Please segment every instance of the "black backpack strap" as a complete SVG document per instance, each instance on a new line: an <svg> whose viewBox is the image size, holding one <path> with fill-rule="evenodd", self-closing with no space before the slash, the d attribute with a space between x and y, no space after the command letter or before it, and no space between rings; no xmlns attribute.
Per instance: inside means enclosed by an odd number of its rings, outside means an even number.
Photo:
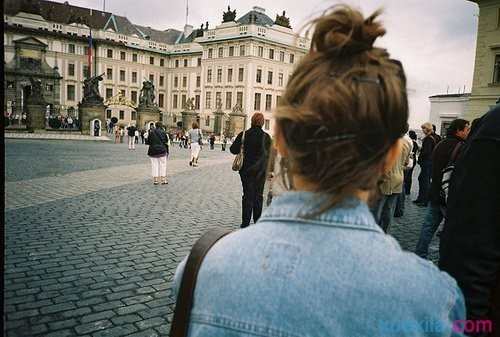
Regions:
<svg viewBox="0 0 500 337"><path fill-rule="evenodd" d="M169 336L172 337L186 337L188 334L188 330L190 319L190 315L193 302L198 273L204 258L212 246L220 239L231 232L230 230L218 229L206 232L196 243L191 250L185 266L177 298L173 319Z"/></svg>
<svg viewBox="0 0 500 337"><path fill-rule="evenodd" d="M450 157L450 163L455 163L459 154L459 152L463 144L462 140L461 142L460 140L456 145Z"/></svg>

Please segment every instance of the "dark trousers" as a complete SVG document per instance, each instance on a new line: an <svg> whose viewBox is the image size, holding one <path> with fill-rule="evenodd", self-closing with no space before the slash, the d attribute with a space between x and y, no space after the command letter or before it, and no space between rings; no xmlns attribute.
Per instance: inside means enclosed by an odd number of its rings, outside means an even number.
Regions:
<svg viewBox="0 0 500 337"><path fill-rule="evenodd" d="M403 187L404 189L403 191L406 195L410 195L411 192L412 178L414 168L410 168L412 169L404 170L404 183Z"/></svg>
<svg viewBox="0 0 500 337"><path fill-rule="evenodd" d="M250 225L250 221L253 215L254 224L260 217L262 212L263 202L263 194L265 182L265 174L261 175L263 177L256 177L256 176L244 173L240 173L240 177L242 182L243 189L242 204L242 221L241 228L244 228Z"/></svg>
<svg viewBox="0 0 500 337"><path fill-rule="evenodd" d="M417 200L425 204L429 203L428 202L430 185L431 180L432 168L432 163L433 162L429 161L421 164L420 163L421 171L418 178L419 184L419 191L418 195Z"/></svg>

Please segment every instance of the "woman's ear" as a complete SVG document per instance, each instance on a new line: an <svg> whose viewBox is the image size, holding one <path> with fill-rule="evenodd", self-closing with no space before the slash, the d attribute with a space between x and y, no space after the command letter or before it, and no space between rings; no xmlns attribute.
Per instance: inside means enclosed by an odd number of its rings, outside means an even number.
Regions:
<svg viewBox="0 0 500 337"><path fill-rule="evenodd" d="M286 158L287 156L287 151L283 135L279 127L277 125L275 128L274 139L275 137L275 146L279 155L283 158Z"/></svg>
<svg viewBox="0 0 500 337"><path fill-rule="evenodd" d="M384 161L383 173L385 173L391 170L400 156L402 147L402 140L400 137L389 149L386 156L385 163Z"/></svg>

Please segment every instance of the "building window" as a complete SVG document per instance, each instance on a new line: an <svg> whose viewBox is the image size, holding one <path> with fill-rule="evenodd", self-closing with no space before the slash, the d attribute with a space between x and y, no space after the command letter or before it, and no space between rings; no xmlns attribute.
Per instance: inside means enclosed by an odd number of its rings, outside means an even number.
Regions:
<svg viewBox="0 0 500 337"><path fill-rule="evenodd" d="M498 84L500 84L500 54L499 54L495 56L494 73L493 83Z"/></svg>
<svg viewBox="0 0 500 337"><path fill-rule="evenodd" d="M182 108L185 108L186 106L187 98L185 94L183 94L181 98L182 106Z"/></svg>
<svg viewBox="0 0 500 337"><path fill-rule="evenodd" d="M185 89L187 86L187 77L184 76L183 79L182 85Z"/></svg>
<svg viewBox="0 0 500 337"><path fill-rule="evenodd" d="M177 88L178 86L178 78L176 75L174 78L174 88Z"/></svg>
<svg viewBox="0 0 500 337"><path fill-rule="evenodd" d="M137 72L132 72L132 81L133 83L137 83Z"/></svg>
<svg viewBox="0 0 500 337"><path fill-rule="evenodd" d="M131 91L131 101L136 104L137 104L137 91Z"/></svg>
<svg viewBox="0 0 500 337"><path fill-rule="evenodd" d="M154 74L150 74L149 77L149 81L154 82Z"/></svg>
<svg viewBox="0 0 500 337"><path fill-rule="evenodd" d="M231 109L232 101L232 93L230 92L226 92L226 109Z"/></svg>
<svg viewBox="0 0 500 337"><path fill-rule="evenodd" d="M209 127L210 125L210 116L207 116L205 120L205 126Z"/></svg>
<svg viewBox="0 0 500 337"><path fill-rule="evenodd" d="M133 62L137 62L138 60L138 55L134 53L132 56L132 60Z"/></svg>
<svg viewBox="0 0 500 337"><path fill-rule="evenodd" d="M120 59L122 60L126 60L126 53L123 51L121 51L120 54Z"/></svg>
<svg viewBox="0 0 500 337"><path fill-rule="evenodd" d="M124 81L122 82L126 81L126 74L125 70L120 70L120 81Z"/></svg>
<svg viewBox="0 0 500 337"><path fill-rule="evenodd" d="M207 109L211 109L211 92L206 92L206 97L205 108Z"/></svg>
<svg viewBox="0 0 500 337"><path fill-rule="evenodd" d="M212 69L208 69L207 72L207 83L210 83L212 79Z"/></svg>
<svg viewBox="0 0 500 337"><path fill-rule="evenodd" d="M279 86L283 86L283 73L279 73L278 78L278 84Z"/></svg>
<svg viewBox="0 0 500 337"><path fill-rule="evenodd" d="M112 110L108 109L106 111L106 118L109 119L112 117Z"/></svg>
<svg viewBox="0 0 500 337"><path fill-rule="evenodd" d="M244 56L245 54L245 47L246 46L242 45L240 47L240 56Z"/></svg>
<svg viewBox="0 0 500 337"><path fill-rule="evenodd" d="M277 96L276 99L276 106L279 107L281 102L281 96Z"/></svg>
<svg viewBox="0 0 500 337"><path fill-rule="evenodd" d="M216 92L215 100L216 104L215 108L217 109L219 108L218 105L219 103L222 107L222 93L220 92Z"/></svg>
<svg viewBox="0 0 500 337"><path fill-rule="evenodd" d="M230 46L229 49L229 55L230 57L234 56L234 46Z"/></svg>
<svg viewBox="0 0 500 337"><path fill-rule="evenodd" d="M107 49L107 57L109 58L113 58L113 50L111 49Z"/></svg>
<svg viewBox="0 0 500 337"><path fill-rule="evenodd" d="M196 87L198 87L198 89L201 85L201 76L197 76L196 81Z"/></svg>
<svg viewBox="0 0 500 337"><path fill-rule="evenodd" d="M290 63L293 64L294 62L294 54L290 54Z"/></svg>
<svg viewBox="0 0 500 337"><path fill-rule="evenodd" d="M228 69L227 78L227 82L232 82L233 69L231 68Z"/></svg>
<svg viewBox="0 0 500 337"><path fill-rule="evenodd" d="M164 94L159 94L158 103L159 107L162 108L164 107Z"/></svg>
<svg viewBox="0 0 500 337"><path fill-rule="evenodd" d="M263 48L264 47L260 46L258 48L258 55L259 57L263 57Z"/></svg>
<svg viewBox="0 0 500 337"><path fill-rule="evenodd" d="M176 109L178 108L178 95L174 94L173 97L173 108Z"/></svg>
<svg viewBox="0 0 500 337"><path fill-rule="evenodd" d="M84 55L88 56L89 54L89 47L88 46L84 46Z"/></svg>
<svg viewBox="0 0 500 337"><path fill-rule="evenodd" d="M200 109L200 95L195 95L195 109L198 110Z"/></svg>
<svg viewBox="0 0 500 337"><path fill-rule="evenodd" d="M46 91L51 92L54 90L54 86L51 84L47 84L46 87ZM14 82L8 82L7 87L10 88L14 88Z"/></svg>
<svg viewBox="0 0 500 337"><path fill-rule="evenodd" d="M239 82L242 82L244 79L244 68L239 68L238 78Z"/></svg>
<svg viewBox="0 0 500 337"><path fill-rule="evenodd" d="M178 68L179 66L179 60L177 60L179 59L175 60L175 68Z"/></svg>
<svg viewBox="0 0 500 337"><path fill-rule="evenodd" d="M201 58L197 58L197 66L200 67L201 65L202 58L201 60Z"/></svg>
<svg viewBox="0 0 500 337"><path fill-rule="evenodd" d="M159 86L164 86L164 76L160 76L159 79Z"/></svg>
<svg viewBox="0 0 500 337"><path fill-rule="evenodd" d="M284 62L285 54L282 50L281 52L280 50L279 57L280 62Z"/></svg>
<svg viewBox="0 0 500 337"><path fill-rule="evenodd" d="M122 89L121 91L120 89L120 94L122 97L126 97L126 91Z"/></svg>
<svg viewBox="0 0 500 337"><path fill-rule="evenodd" d="M85 78L89 78L90 76L89 69L88 65L83 65L83 77Z"/></svg>
<svg viewBox="0 0 500 337"><path fill-rule="evenodd" d="M257 83L261 83L262 77L262 71L261 69L257 69L256 76L256 81Z"/></svg>
<svg viewBox="0 0 500 337"><path fill-rule="evenodd" d="M272 100L272 95L270 94L266 94L265 109L266 111L270 111L271 110Z"/></svg>
<svg viewBox="0 0 500 337"><path fill-rule="evenodd" d="M107 88L106 91L106 99L108 99L112 97L113 97L113 89L111 88Z"/></svg>
<svg viewBox="0 0 500 337"><path fill-rule="evenodd" d="M220 47L218 50L218 57L221 58L223 57L223 47Z"/></svg>
<svg viewBox="0 0 500 337"><path fill-rule="evenodd" d="M149 65L154 65L154 57L150 57L149 63L151 64Z"/></svg>
<svg viewBox="0 0 500 337"><path fill-rule="evenodd" d="M273 81L273 73L274 72L270 71L268 73L268 78L267 83L271 85L272 85Z"/></svg>
<svg viewBox="0 0 500 337"><path fill-rule="evenodd" d="M265 130L269 130L270 126L270 121L269 119L265 119L265 123L264 126Z"/></svg>
<svg viewBox="0 0 500 337"><path fill-rule="evenodd" d="M124 115L126 113L122 110L120 110L119 113L119 119L123 120L124 119Z"/></svg>
<svg viewBox="0 0 500 337"><path fill-rule="evenodd" d="M217 83L221 83L222 81L222 69L217 69Z"/></svg>
<svg viewBox="0 0 500 337"><path fill-rule="evenodd" d="M68 66L68 76L74 76L75 74L75 64L71 63L69 63Z"/></svg>
<svg viewBox="0 0 500 337"><path fill-rule="evenodd" d="M107 68L107 78L108 80L112 80L113 74L112 68Z"/></svg>
<svg viewBox="0 0 500 337"><path fill-rule="evenodd" d="M75 54L75 45L73 44L68 44L68 53L73 54Z"/></svg>
<svg viewBox="0 0 500 337"><path fill-rule="evenodd" d="M259 93L255 93L254 108L254 110L260 110L260 106L261 94Z"/></svg>
<svg viewBox="0 0 500 337"><path fill-rule="evenodd" d="M162 57L160 60L160 66L163 67L164 67L164 60Z"/></svg>
<svg viewBox="0 0 500 337"><path fill-rule="evenodd" d="M71 101L75 101L75 86L73 85L67 85L67 100Z"/></svg>
<svg viewBox="0 0 500 337"><path fill-rule="evenodd" d="M243 92L237 92L236 104L241 107L243 106Z"/></svg>
<svg viewBox="0 0 500 337"><path fill-rule="evenodd" d="M137 118L137 113L136 111L132 111L131 114L131 120L136 120Z"/></svg>
<svg viewBox="0 0 500 337"><path fill-rule="evenodd" d="M184 59L184 67L188 67L188 59Z"/></svg>
<svg viewBox="0 0 500 337"><path fill-rule="evenodd" d="M274 60L274 49L269 49L269 59Z"/></svg>
<svg viewBox="0 0 500 337"><path fill-rule="evenodd" d="M214 49L210 48L208 50L208 57L209 59L213 57L213 50Z"/></svg>

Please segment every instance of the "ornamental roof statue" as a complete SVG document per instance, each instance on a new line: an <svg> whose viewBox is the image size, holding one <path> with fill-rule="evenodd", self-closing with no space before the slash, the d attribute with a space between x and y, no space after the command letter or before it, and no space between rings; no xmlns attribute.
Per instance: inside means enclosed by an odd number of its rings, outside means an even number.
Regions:
<svg viewBox="0 0 500 337"><path fill-rule="evenodd" d="M230 22L235 21L236 15L236 10L232 11L230 10L230 6L228 6L228 10L227 12L223 12L223 23L228 22Z"/></svg>
<svg viewBox="0 0 500 337"><path fill-rule="evenodd" d="M283 11L283 13L281 16L277 14L276 17L275 24L285 27L290 28L291 30L290 19L285 16L285 11Z"/></svg>

